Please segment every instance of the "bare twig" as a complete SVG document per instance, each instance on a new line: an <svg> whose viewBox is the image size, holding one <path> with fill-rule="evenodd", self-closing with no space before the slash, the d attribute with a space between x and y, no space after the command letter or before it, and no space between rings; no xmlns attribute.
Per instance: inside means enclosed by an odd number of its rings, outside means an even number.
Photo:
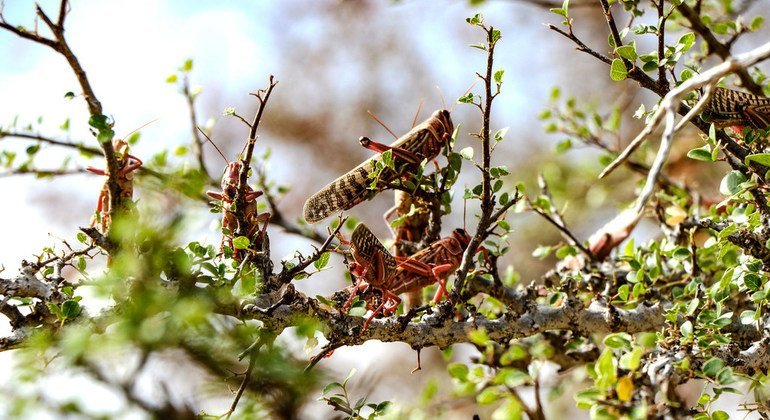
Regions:
<svg viewBox="0 0 770 420"><path fill-rule="evenodd" d="M729 45L721 43L714 34L703 22L699 13L694 10L683 1L675 7L688 21L692 30L699 34L703 39L708 47L709 52L712 52L724 60L730 59L731 54ZM753 94L759 96L765 96L762 87L756 83L748 72L746 68L737 68L734 73L739 77L743 86Z"/></svg>
<svg viewBox="0 0 770 420"><path fill-rule="evenodd" d="M695 89L714 84L722 77L739 69L751 66L770 57L770 42L746 53L731 58L720 64L689 79L670 91L663 99L647 125L634 141L620 154L618 158L605 168L600 177L604 176L626 159L643 140L651 133L665 120L665 127L660 147L648 176L645 186L637 200L635 208L640 210L652 194L658 174L660 173L668 155L675 132L696 114L689 109L685 116L677 125L676 115L680 110L681 100L686 94ZM703 107L706 102L702 99L696 107Z"/></svg>
<svg viewBox="0 0 770 420"><path fill-rule="evenodd" d="M182 83L182 92L186 99L192 131L193 149L198 161L198 165L201 172L205 178L207 183L211 184L216 186L216 182L211 176L206 167L204 155L203 141L200 135L194 101L196 96L192 94L190 88L189 76L185 72Z"/></svg>

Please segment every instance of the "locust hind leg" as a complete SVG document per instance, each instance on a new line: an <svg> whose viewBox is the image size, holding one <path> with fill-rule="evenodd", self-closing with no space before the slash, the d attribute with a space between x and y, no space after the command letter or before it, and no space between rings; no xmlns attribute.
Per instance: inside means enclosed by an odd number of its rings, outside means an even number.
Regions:
<svg viewBox="0 0 770 420"><path fill-rule="evenodd" d="M390 150L395 158L405 161L406 163L417 164L423 160L419 156L407 150L400 147L395 147L383 144L370 139L367 137L362 137L358 140L362 146L373 151L380 153Z"/></svg>
<svg viewBox="0 0 770 420"><path fill-rule="evenodd" d="M434 304L439 302L445 295L448 297L449 293L446 288L446 280L444 274L449 271L453 269L453 264L443 264L435 266L431 270L432 274L438 284L438 289L434 297L433 302Z"/></svg>
<svg viewBox="0 0 770 420"><path fill-rule="evenodd" d="M371 322L378 314L389 315L394 313L401 301L399 297L387 291L383 290L383 301L373 312L369 317L364 324L363 328L364 332L368 327Z"/></svg>

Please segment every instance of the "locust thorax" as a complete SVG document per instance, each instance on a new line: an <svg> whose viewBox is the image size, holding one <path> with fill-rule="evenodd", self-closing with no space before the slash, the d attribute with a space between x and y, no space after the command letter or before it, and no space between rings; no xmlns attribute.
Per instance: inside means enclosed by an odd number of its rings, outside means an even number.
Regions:
<svg viewBox="0 0 770 420"><path fill-rule="evenodd" d="M234 200L237 190L239 180L240 170L242 166L242 162L239 160L228 163L221 183L223 193L222 194L225 198L231 201Z"/></svg>
<svg viewBox="0 0 770 420"><path fill-rule="evenodd" d="M458 228L452 232L451 237L455 239L460 245L463 250L467 249L468 246L471 240L471 236L469 235L465 229Z"/></svg>

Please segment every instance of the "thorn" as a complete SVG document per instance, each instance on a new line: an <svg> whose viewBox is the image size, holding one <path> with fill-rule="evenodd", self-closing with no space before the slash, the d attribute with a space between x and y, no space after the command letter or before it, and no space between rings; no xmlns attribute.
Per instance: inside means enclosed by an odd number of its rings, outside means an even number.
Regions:
<svg viewBox="0 0 770 420"><path fill-rule="evenodd" d="M421 348L417 348L419 349L416 349L417 355L417 367L412 370L411 373L413 374L416 372L421 370Z"/></svg>

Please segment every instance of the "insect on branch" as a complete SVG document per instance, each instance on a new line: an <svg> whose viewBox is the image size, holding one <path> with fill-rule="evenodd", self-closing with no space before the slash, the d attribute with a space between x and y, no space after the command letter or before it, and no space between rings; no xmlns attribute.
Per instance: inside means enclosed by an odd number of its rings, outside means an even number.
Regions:
<svg viewBox="0 0 770 420"><path fill-rule="evenodd" d="M89 113L92 117L104 115L102 105L97 98L86 75L85 71L66 41L64 34L64 22L69 8L67 0L62 0L59 6L57 22L55 24L39 5L35 5L36 13L51 31L54 39L44 37L36 31L28 31L19 26L12 25L6 22L0 11L0 27L9 31L21 37L52 48L64 57L75 74L82 91L88 107ZM111 209L120 208L122 199L121 188L118 182L120 167L111 139L99 142L103 151L107 164L108 179L107 184L110 193Z"/></svg>
<svg viewBox="0 0 770 420"><path fill-rule="evenodd" d="M604 169L600 176L605 176L628 158L639 145L660 125L665 121L661 144L647 178L647 181L635 204L635 210L640 211L652 194L657 178L663 167L673 142L674 134L696 115L692 110L688 110L680 121L676 123L676 114L681 111L681 102L683 97L693 90L707 86L716 84L723 76L751 66L770 57L770 42L746 53L731 58L720 64L689 79L670 91L663 99L658 108L651 118L649 123L642 131L616 159ZM707 93L694 108L696 112L704 106L709 98Z"/></svg>

